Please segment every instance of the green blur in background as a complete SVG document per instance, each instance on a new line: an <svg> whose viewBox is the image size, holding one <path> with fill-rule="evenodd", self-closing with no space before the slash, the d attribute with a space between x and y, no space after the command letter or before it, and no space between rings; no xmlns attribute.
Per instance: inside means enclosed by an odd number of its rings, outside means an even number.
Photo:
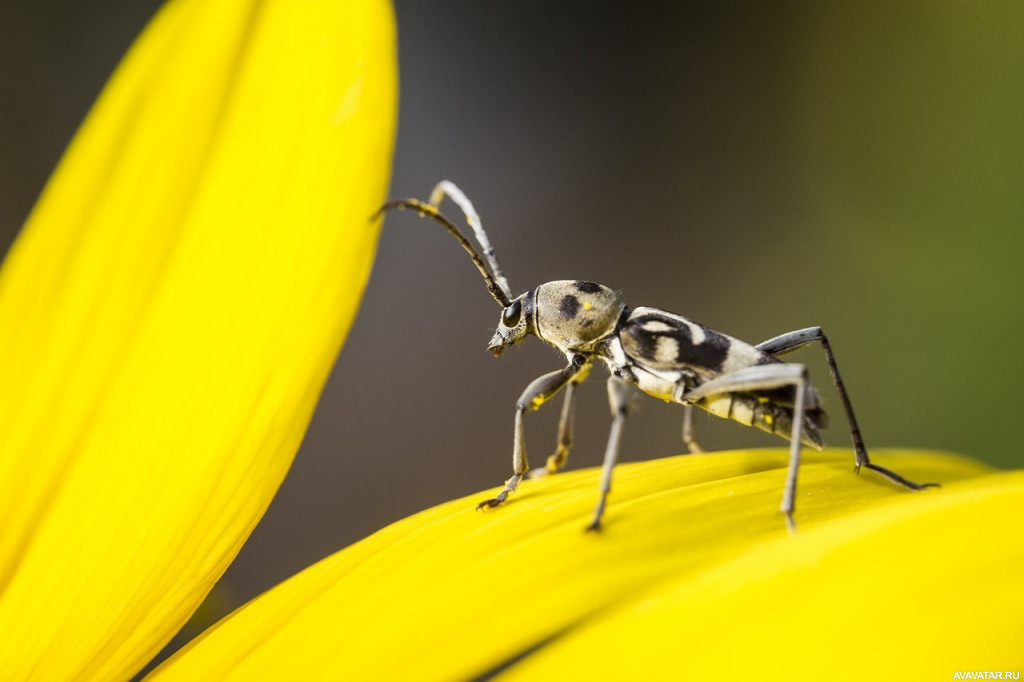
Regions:
<svg viewBox="0 0 1024 682"><path fill-rule="evenodd" d="M1024 7L1011 3L889 5L876 15L868 5L840 4L814 10L803 40L804 65L793 81L800 149L811 162L807 197L817 223L833 227L825 247L846 281L818 301L817 307L839 306L851 320L861 320L855 342L869 349L858 372L871 376L872 404L860 409L891 412L873 436L881 442L918 443L961 451L1007 467L1024 465L1018 414L1024 404L1021 351L1024 229Z"/></svg>

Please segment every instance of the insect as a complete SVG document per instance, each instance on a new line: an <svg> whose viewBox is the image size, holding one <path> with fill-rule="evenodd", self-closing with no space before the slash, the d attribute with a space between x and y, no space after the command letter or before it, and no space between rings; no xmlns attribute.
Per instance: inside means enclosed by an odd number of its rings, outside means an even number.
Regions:
<svg viewBox="0 0 1024 682"><path fill-rule="evenodd" d="M752 345L672 313L650 307L628 308L617 293L604 285L582 280L551 280L514 298L472 202L452 183L444 180L436 186L427 202L411 199L389 201L379 210L411 209L442 224L466 250L503 313L487 348L496 355L532 334L565 354L566 366L531 381L515 404L512 474L496 497L481 502L478 509L501 506L530 472L525 445L523 419L526 412L536 410L562 390L566 391L559 425L556 451L535 474L555 473L565 465L572 443L575 388L588 377L594 363L601 360L609 370L607 386L613 422L605 453L598 500L587 530L600 529L634 386L650 396L684 405L682 437L690 452L701 452L693 435L692 414L693 406L791 440L788 471L780 509L790 529L795 528L793 517L798 471L803 444L819 450L824 446L819 430L827 425L827 418L804 365L782 361L780 357L817 341L821 345L848 421L855 452L855 472L865 467L908 489L918 490L939 484L918 484L870 460L830 344L820 326L798 330ZM480 252L438 208L446 196L462 210L480 247Z"/></svg>

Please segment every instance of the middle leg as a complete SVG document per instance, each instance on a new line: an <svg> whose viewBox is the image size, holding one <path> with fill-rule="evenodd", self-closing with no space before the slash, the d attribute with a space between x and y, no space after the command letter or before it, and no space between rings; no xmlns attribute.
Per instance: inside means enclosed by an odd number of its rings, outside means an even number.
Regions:
<svg viewBox="0 0 1024 682"><path fill-rule="evenodd" d="M629 383L618 376L612 375L607 382L609 399L613 420L604 460L600 488L600 496L594 511L592 519L586 530L591 531L599 531L611 484L613 470L617 460L620 447L623 426L628 413Z"/></svg>
<svg viewBox="0 0 1024 682"><path fill-rule="evenodd" d="M559 472L565 465L573 443L574 417L576 388L582 379L578 377L566 384L564 401L559 421L556 448L554 453L547 458L545 466L534 469L529 472L529 478L538 478Z"/></svg>
<svg viewBox="0 0 1024 682"><path fill-rule="evenodd" d="M693 424L693 405L687 402L684 406L684 410L682 430L682 440L687 447L690 454L694 454L703 453L704 451L695 439Z"/></svg>

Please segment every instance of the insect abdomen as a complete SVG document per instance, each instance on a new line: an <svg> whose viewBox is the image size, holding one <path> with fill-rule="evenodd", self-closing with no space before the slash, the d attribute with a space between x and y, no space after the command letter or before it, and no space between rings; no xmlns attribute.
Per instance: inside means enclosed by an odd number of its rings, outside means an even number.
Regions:
<svg viewBox="0 0 1024 682"><path fill-rule="evenodd" d="M747 426L752 426L789 440L792 432L793 411L791 407L786 407L773 402L766 397L753 394L734 393L709 396L698 400L694 404L719 417L731 419ZM806 410L801 439L803 443L819 450L824 446L819 430L827 425L827 416L821 408L817 406Z"/></svg>

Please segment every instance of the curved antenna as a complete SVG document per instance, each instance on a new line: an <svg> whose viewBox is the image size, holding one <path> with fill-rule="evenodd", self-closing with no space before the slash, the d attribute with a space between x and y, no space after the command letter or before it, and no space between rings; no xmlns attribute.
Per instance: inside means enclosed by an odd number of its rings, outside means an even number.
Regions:
<svg viewBox="0 0 1024 682"><path fill-rule="evenodd" d="M461 209L474 233L475 237L481 248L495 279L500 287L509 299L513 298L510 286L505 278L497 261L495 252L484 230L480 219L471 202L455 184L447 180L441 180L431 193L428 204L440 208L441 203L446 195Z"/></svg>
<svg viewBox="0 0 1024 682"><path fill-rule="evenodd" d="M454 236L468 253L487 284L488 290L497 302L504 308L511 304L511 295L495 279L488 270L483 259L472 244L450 220L442 214L436 206L414 199L388 201L383 205L373 217L375 220L381 213L391 210L416 210L421 217L428 216L440 223Z"/></svg>

